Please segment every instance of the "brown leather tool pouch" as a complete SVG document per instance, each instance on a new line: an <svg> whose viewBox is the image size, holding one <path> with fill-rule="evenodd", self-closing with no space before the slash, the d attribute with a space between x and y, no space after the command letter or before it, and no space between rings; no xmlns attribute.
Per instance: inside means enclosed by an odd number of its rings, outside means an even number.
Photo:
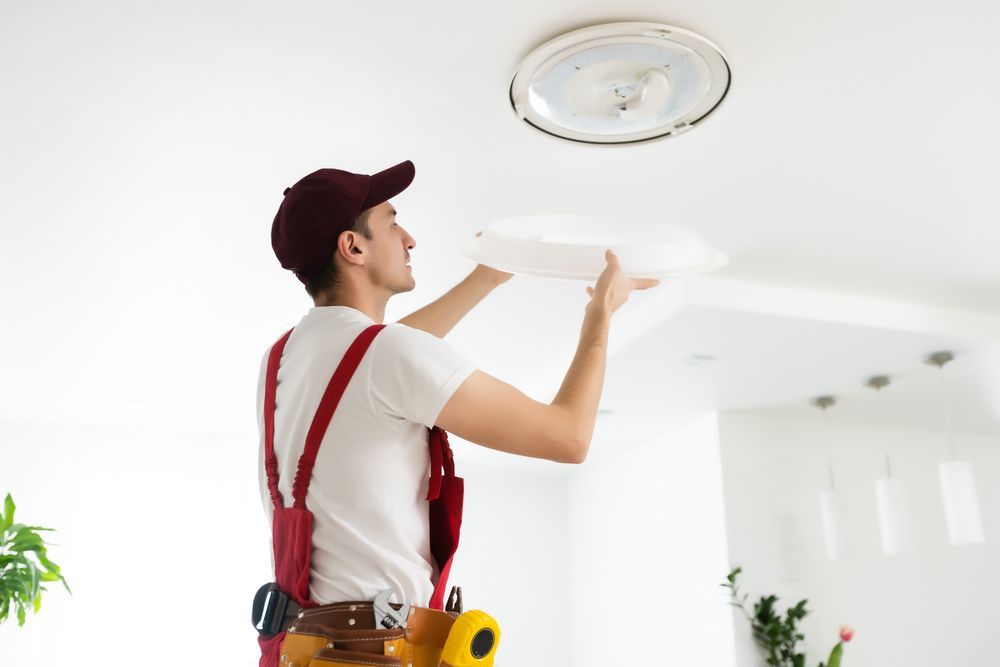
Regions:
<svg viewBox="0 0 1000 667"><path fill-rule="evenodd" d="M411 664L415 667L439 666L441 652L457 613L438 611L414 606L405 626L389 629L375 628L371 602L344 602L304 610L288 627L281 649L280 667L337 667L344 665L398 666Z"/></svg>
<svg viewBox="0 0 1000 667"><path fill-rule="evenodd" d="M283 667L306 667L313 665L328 667L343 664L400 665L400 658L391 654L397 651L401 653L405 642L405 629L397 628L388 630L370 629L340 629L300 621L287 632L281 651Z"/></svg>
<svg viewBox="0 0 1000 667"><path fill-rule="evenodd" d="M394 666L399 667L403 664L399 658L349 651L344 651L333 649L322 649L312 660L309 667L348 667L360 665L377 666Z"/></svg>
<svg viewBox="0 0 1000 667"><path fill-rule="evenodd" d="M307 667L315 655L322 649L326 647L329 642L326 636L322 634L293 632L289 631L282 642L280 653L280 667Z"/></svg>

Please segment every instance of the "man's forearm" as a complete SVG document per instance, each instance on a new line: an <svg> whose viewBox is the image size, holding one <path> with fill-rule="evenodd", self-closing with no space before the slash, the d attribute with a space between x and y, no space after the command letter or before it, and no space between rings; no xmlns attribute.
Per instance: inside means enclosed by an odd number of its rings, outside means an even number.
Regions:
<svg viewBox="0 0 1000 667"><path fill-rule="evenodd" d="M592 437L605 374L611 313L605 308L592 302L586 312L576 353L559 391L551 404L561 407L570 414L579 445L585 450L579 454L584 457Z"/></svg>
<svg viewBox="0 0 1000 667"><path fill-rule="evenodd" d="M488 273L477 268L470 275L444 295L435 301L403 318L399 322L408 326L422 330L442 338L474 307L498 285Z"/></svg>

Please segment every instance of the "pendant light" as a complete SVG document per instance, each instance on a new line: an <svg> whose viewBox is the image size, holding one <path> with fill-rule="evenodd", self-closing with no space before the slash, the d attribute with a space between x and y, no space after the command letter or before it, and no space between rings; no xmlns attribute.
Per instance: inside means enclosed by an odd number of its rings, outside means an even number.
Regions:
<svg viewBox="0 0 1000 667"><path fill-rule="evenodd" d="M939 474L946 520L950 542L954 545L983 544L985 540L972 466L968 461L959 460L955 440L951 399L944 373L944 366L955 358L952 352L942 351L930 354L924 361L939 368L947 423L947 428L952 460L939 464Z"/></svg>
<svg viewBox="0 0 1000 667"><path fill-rule="evenodd" d="M834 473L832 463L832 454L830 444L828 420L826 410L837 402L834 396L822 396L812 399L811 404L823 410L824 440L827 458L827 466L829 487L819 492L819 502L825 549L827 558L834 561L839 560L844 556L847 544L845 518L846 514L843 496L836 489Z"/></svg>
<svg viewBox="0 0 1000 667"><path fill-rule="evenodd" d="M911 553L913 548L913 524L908 495L903 480L893 477L889 451L885 451L886 476L875 480L876 499L883 552L887 555L895 555ZM891 383L887 375L878 375L868 379L864 385L879 391Z"/></svg>

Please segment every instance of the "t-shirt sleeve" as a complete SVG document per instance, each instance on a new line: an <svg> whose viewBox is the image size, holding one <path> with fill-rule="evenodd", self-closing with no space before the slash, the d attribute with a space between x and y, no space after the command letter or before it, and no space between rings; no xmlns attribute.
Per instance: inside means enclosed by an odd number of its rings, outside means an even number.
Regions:
<svg viewBox="0 0 1000 667"><path fill-rule="evenodd" d="M376 338L372 347L372 399L376 414L389 429L396 430L408 421L433 427L442 409L457 389L477 369L466 357L448 343L426 332L397 323L387 326Z"/></svg>

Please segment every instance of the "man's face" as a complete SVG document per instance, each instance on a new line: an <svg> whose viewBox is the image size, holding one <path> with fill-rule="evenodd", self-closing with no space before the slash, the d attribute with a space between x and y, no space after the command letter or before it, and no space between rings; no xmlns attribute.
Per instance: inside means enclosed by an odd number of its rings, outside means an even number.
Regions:
<svg viewBox="0 0 1000 667"><path fill-rule="evenodd" d="M393 294L412 290L415 286L415 280L412 273L409 250L415 247L416 242L396 221L397 212L390 202L385 202L373 207L367 223L372 236L368 244L371 254L369 261L369 275L374 283L385 288Z"/></svg>

